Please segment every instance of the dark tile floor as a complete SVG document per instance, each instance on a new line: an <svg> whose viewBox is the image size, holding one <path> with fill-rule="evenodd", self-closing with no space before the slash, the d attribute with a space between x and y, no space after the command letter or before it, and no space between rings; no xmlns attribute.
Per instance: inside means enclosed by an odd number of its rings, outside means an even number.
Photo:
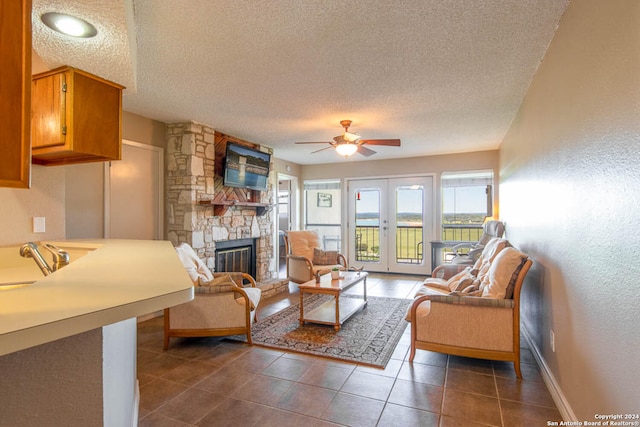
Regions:
<svg viewBox="0 0 640 427"><path fill-rule="evenodd" d="M162 351L162 318L156 318L138 324L138 376L140 383L140 426L323 426L343 425L354 426L546 426L548 420L560 421L561 417L541 377L530 350L523 347L522 357L523 380L516 380L511 363L495 362L451 356L419 350L413 363L408 362L410 331L409 326L385 370L251 346L219 338L187 339L172 339L170 349ZM417 276L371 274L368 280L368 295L409 298L421 282ZM297 288L293 283L288 291L261 302L259 319L298 301Z"/></svg>

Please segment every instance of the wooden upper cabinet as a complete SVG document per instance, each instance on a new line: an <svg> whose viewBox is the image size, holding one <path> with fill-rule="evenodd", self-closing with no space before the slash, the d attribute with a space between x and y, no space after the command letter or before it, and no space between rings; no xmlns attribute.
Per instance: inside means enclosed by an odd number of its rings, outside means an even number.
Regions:
<svg viewBox="0 0 640 427"><path fill-rule="evenodd" d="M31 57L32 53L31 34L31 0L0 0L0 130L0 187L28 188L30 184L30 128L31 106Z"/></svg>
<svg viewBox="0 0 640 427"><path fill-rule="evenodd" d="M80 70L67 66L33 75L31 128L32 136L32 162L38 164L53 165L116 160L121 159L122 121L122 86Z"/></svg>

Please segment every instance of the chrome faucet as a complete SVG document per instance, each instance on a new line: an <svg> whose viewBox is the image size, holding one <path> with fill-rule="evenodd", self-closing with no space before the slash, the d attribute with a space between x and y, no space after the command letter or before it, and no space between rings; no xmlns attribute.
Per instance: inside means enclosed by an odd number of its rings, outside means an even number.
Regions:
<svg viewBox="0 0 640 427"><path fill-rule="evenodd" d="M36 263L44 275L47 276L53 272L47 263L40 253L38 249L36 244L32 242L28 242L20 248L20 256L27 258L33 258Z"/></svg>
<svg viewBox="0 0 640 427"><path fill-rule="evenodd" d="M45 242L44 246L47 250L51 252L53 256L53 264L52 271L54 272L63 267L69 264L69 256L68 252L53 245Z"/></svg>

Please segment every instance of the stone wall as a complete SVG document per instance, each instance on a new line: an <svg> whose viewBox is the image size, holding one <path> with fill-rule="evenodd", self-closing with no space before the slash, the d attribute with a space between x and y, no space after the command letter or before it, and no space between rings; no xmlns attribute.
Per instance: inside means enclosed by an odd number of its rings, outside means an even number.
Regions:
<svg viewBox="0 0 640 427"><path fill-rule="evenodd" d="M207 126L196 122L167 124L166 189L167 222L166 227L168 239L175 245L185 242L192 246L210 269L214 269L215 242L247 238L257 238L256 269L256 280L261 281L277 277L274 254L274 212L268 209L264 215L256 216L256 208L240 206L241 202L248 200L272 204L274 199L273 180L270 180L269 191L263 192L227 188L222 186L222 160L219 153L224 153L227 141L232 141L270 152L269 148L263 147L222 134ZM200 205L200 201L211 201L222 193L225 200L239 200L239 206L230 206L222 216L214 216L214 208L210 205Z"/></svg>

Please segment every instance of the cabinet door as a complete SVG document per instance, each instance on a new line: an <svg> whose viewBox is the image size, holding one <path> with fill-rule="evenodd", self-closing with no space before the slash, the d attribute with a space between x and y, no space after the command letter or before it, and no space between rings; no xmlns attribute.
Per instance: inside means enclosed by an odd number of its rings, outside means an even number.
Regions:
<svg viewBox="0 0 640 427"><path fill-rule="evenodd" d="M59 73L33 80L32 94L33 98L32 113L32 128L33 148L39 148L64 145L66 141L66 114L65 110L66 102L66 73Z"/></svg>
<svg viewBox="0 0 640 427"><path fill-rule="evenodd" d="M0 68L0 137L0 187L7 187L28 188L30 184L30 132L31 96L31 0L0 0L0 57L2 58Z"/></svg>

